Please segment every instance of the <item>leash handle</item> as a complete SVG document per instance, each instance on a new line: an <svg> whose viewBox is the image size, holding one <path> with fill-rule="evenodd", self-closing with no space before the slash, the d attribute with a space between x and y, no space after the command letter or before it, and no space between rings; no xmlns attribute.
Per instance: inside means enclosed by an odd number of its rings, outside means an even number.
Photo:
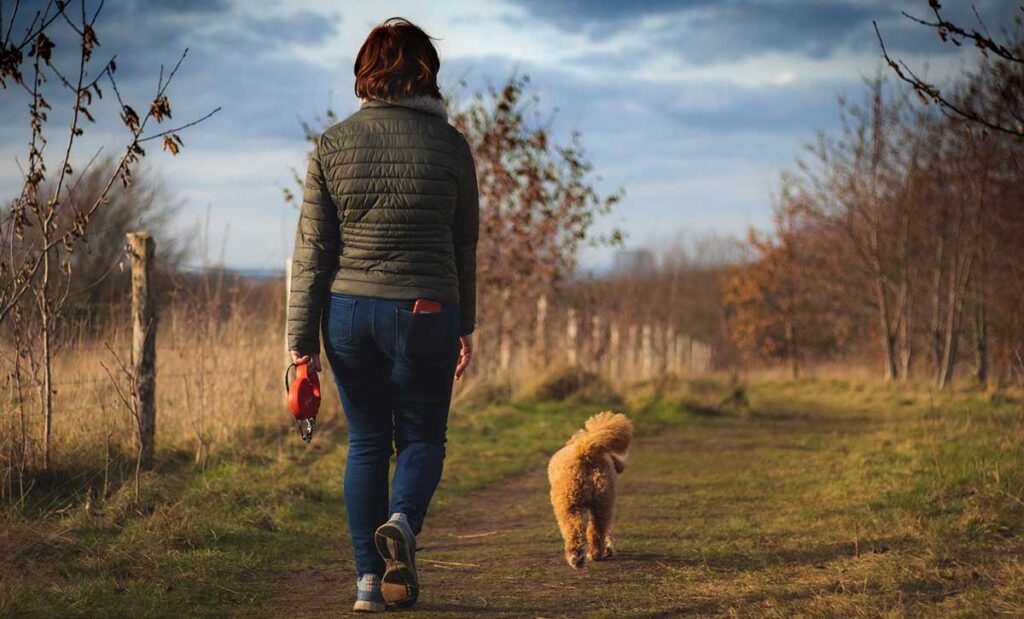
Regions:
<svg viewBox="0 0 1024 619"><path fill-rule="evenodd" d="M316 416L318 412L320 401L320 387L317 372L309 373L309 364L293 362L285 369L284 382L291 412L296 422L298 431L302 439L307 443L311 441L313 433L316 427ZM289 375L293 366L295 370L295 378L289 382Z"/></svg>
<svg viewBox="0 0 1024 619"><path fill-rule="evenodd" d="M293 361L288 367L287 365L284 375L284 384L286 393L290 391L289 373L292 368L296 368L297 373L297 364Z"/></svg>

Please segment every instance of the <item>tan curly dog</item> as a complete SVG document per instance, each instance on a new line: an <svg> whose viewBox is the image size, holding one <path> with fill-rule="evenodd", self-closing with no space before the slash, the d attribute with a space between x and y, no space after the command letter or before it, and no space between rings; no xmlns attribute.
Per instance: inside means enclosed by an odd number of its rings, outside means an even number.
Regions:
<svg viewBox="0 0 1024 619"><path fill-rule="evenodd" d="M623 471L633 432L632 422L623 414L606 411L597 414L586 421L584 428L574 433L565 446L553 455L549 463L548 474L551 487L551 501L565 544L565 558L571 567L582 568L586 558L599 561L614 554L611 533L617 475Z"/></svg>

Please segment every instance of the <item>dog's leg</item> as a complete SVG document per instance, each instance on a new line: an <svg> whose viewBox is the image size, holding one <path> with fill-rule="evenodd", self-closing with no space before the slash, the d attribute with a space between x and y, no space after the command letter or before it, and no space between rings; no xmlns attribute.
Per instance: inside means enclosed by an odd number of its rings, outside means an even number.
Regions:
<svg viewBox="0 0 1024 619"><path fill-rule="evenodd" d="M565 557L569 565L574 568L579 568L583 566L586 552L586 545L585 534L587 527L585 511L577 508L571 508L562 513L558 523L565 542Z"/></svg>
<svg viewBox="0 0 1024 619"><path fill-rule="evenodd" d="M613 543L613 537L610 529L606 532L605 539L605 545L604 558L610 558L615 555L615 551Z"/></svg>
<svg viewBox="0 0 1024 619"><path fill-rule="evenodd" d="M592 560L599 560L611 557L614 553L611 541L611 528L614 500L614 496L604 497L591 508L591 521L588 530L588 557Z"/></svg>

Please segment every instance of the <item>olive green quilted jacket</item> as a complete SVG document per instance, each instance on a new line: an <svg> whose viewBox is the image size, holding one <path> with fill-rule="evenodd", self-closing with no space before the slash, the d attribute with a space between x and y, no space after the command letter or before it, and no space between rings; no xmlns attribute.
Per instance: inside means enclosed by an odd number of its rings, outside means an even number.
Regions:
<svg viewBox="0 0 1024 619"><path fill-rule="evenodd" d="M331 292L396 299L428 299L460 305L462 335L473 332L475 324L476 265L479 213L476 173L470 148L464 137L448 123L443 106L435 99L428 106L414 100L405 102L366 101L356 113L322 133L310 160L293 254L288 311L288 348L304 353L319 353L321 311Z"/></svg>

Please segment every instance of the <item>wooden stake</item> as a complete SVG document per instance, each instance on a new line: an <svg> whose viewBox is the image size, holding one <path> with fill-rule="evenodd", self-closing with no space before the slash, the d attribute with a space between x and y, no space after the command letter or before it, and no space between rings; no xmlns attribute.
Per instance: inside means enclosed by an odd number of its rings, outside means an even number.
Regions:
<svg viewBox="0 0 1024 619"><path fill-rule="evenodd" d="M535 356L541 367L547 366L549 360L546 338L546 325L548 304L547 295L541 295L537 301L537 310L534 340L534 344Z"/></svg>
<svg viewBox="0 0 1024 619"><path fill-rule="evenodd" d="M628 327L627 332L628 339L627 344L627 349L626 372L632 379L638 375L638 356L637 351L638 347L637 326L633 324Z"/></svg>
<svg viewBox="0 0 1024 619"><path fill-rule="evenodd" d="M642 369L644 377L647 378L651 376L653 368L652 332L650 324L644 324L642 328Z"/></svg>
<svg viewBox="0 0 1024 619"><path fill-rule="evenodd" d="M578 342L578 322L576 308L569 308L567 322L567 347L568 365L575 366L578 362L578 352L577 348Z"/></svg>
<svg viewBox="0 0 1024 619"><path fill-rule="evenodd" d="M665 331L663 351L664 351L664 366L669 373L677 373L675 348L676 344L676 340L673 325L668 325Z"/></svg>
<svg viewBox="0 0 1024 619"><path fill-rule="evenodd" d="M131 265L132 299L131 321L132 325L132 369L136 382L136 394L139 418L139 436L141 443L141 460L143 468L150 468L153 464L156 418L155 394L156 362L155 342L158 322L151 281L153 259L155 252L155 241L148 232L140 231L127 234Z"/></svg>
<svg viewBox="0 0 1024 619"><path fill-rule="evenodd" d="M618 323L613 322L610 327L609 340L609 374L614 379L620 378L621 349L620 332Z"/></svg>

